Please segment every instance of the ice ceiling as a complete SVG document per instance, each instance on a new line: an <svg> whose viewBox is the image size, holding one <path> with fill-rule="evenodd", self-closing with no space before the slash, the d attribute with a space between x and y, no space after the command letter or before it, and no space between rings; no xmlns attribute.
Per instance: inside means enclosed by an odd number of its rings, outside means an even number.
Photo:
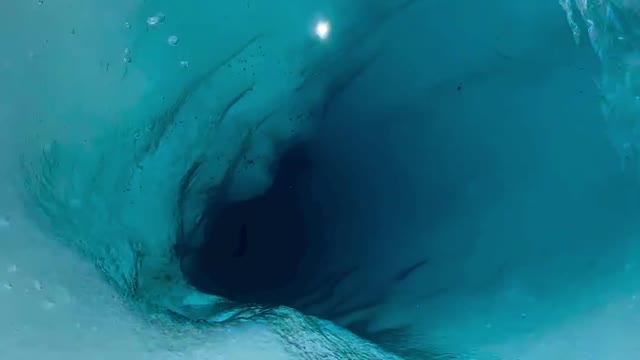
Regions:
<svg viewBox="0 0 640 360"><path fill-rule="evenodd" d="M33 1L0 3L0 30L7 34L0 57L0 117L3 124L0 158L7 174L0 195L0 285L0 356L15 359L130 359L570 359L597 352L607 358L637 359L634 342L608 339L635 330L614 320L636 318L638 208L637 27L640 5L634 1L491 2L422 0L312 1L128 1Z"/></svg>

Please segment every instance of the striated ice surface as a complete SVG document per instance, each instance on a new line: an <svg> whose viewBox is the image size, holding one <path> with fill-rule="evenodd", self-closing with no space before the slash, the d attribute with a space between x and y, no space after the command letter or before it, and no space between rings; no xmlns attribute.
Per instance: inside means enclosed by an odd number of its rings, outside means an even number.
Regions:
<svg viewBox="0 0 640 360"><path fill-rule="evenodd" d="M255 196L270 185L269 167L290 139L304 137L311 114L320 109L328 87L342 84L374 55L370 41L378 28L401 8L401 2L380 2L346 5L327 1L311 4L265 1L237 2L194 1L187 5L170 2L116 2L111 4L42 1L1 5L3 29L17 32L4 49L3 92L8 95L4 117L9 191L6 204L16 222L3 219L2 262L7 274L2 276L2 357L21 358L151 359L304 358L394 358L388 353L332 325L285 308L268 310L230 305L222 298L197 293L183 278L172 249L177 240L198 226L205 199L223 187L235 201ZM317 39L313 31L314 23L330 15L345 37ZM186 319L204 321L193 326ZM348 55L353 61L340 60Z"/></svg>

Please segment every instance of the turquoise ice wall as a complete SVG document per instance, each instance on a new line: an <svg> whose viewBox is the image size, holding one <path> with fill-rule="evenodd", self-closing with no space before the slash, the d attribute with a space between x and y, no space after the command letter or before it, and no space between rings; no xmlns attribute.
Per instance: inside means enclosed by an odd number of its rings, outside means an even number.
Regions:
<svg viewBox="0 0 640 360"><path fill-rule="evenodd" d="M0 4L0 29L9 34L0 53L0 117L4 130L0 135L0 158L6 174L2 188L0 266L0 312L7 320L0 328L6 355L27 359L52 353L59 358L138 358L221 355L230 358L291 358L384 359L418 352L508 359L577 359L585 353L623 359L634 359L633 325L620 319L636 319L638 191L635 116L635 41L631 35L637 9L632 1L613 1L574 8L573 29L557 2L414 1L406 8L393 1L306 2L272 1L109 2L43 1ZM387 339L383 350L335 327L284 308L266 314L252 307L230 306L220 297L200 294L184 279L172 251L176 240L187 239L186 247L196 247L204 202L213 195L230 202L250 198L269 188L277 158L293 140L309 141L321 176L314 177L309 191L322 215L311 223L320 230L327 267L358 263L361 271L337 290L339 297L356 289L359 296L375 298L384 289L380 284L400 269L424 258L427 264L392 288L381 304L370 311L375 329L410 323L408 337ZM324 41L314 34L314 25L323 18L331 22L331 35ZM167 309L184 317L201 320L210 325L198 326L164 316ZM214 325L247 313L259 320ZM576 44L571 32L582 28ZM119 342L119 351L106 345Z"/></svg>
<svg viewBox="0 0 640 360"><path fill-rule="evenodd" d="M425 4L395 27L389 52L335 105L332 121L325 125L325 141L333 144L337 133L341 144L334 154L353 154L349 161L334 155L329 166L339 167L358 183L363 201L346 205L335 233L357 234L350 246L369 249L360 253L375 268L391 267L426 253L430 262L426 275L417 277L409 292L418 290L425 301L408 316L423 315L426 329L454 328L447 335L464 342L491 344L519 338L536 338L531 343L540 345L543 330L575 323L588 329L589 323L578 320L622 294L633 298L637 219L637 177L632 160L620 156L601 111L601 90L598 86L602 67L586 36L576 46L558 4L504 4L491 5ZM578 349L612 349L597 341L581 340ZM534 353L542 359L565 355L559 349ZM469 326L462 334L451 322L456 318ZM530 20L537 16L551 19L544 26ZM487 14L511 14L507 17L478 16L480 12ZM334 199L337 208L345 202L341 199ZM376 277L368 279L374 290ZM337 235L338 248L345 242Z"/></svg>

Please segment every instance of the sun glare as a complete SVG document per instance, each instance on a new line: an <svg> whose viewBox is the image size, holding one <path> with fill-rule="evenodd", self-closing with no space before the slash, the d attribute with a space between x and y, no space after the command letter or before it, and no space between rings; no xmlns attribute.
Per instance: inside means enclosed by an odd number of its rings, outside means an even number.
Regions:
<svg viewBox="0 0 640 360"><path fill-rule="evenodd" d="M331 27L329 22L325 20L321 20L316 23L315 30L315 32L316 36L322 40L326 40L328 37L330 33Z"/></svg>

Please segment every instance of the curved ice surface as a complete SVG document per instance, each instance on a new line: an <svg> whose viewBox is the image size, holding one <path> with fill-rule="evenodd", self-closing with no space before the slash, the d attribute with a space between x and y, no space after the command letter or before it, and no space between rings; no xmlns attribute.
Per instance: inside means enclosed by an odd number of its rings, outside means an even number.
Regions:
<svg viewBox="0 0 640 360"><path fill-rule="evenodd" d="M560 3L567 13L569 24L577 41L584 37L588 38L602 64L602 75L599 82L602 99L602 111L607 122L610 136L620 155L623 169L629 166L637 169L638 156L640 148L640 129L638 120L640 116L640 26L640 2L633 0L607 0L603 1L581 0L561 0ZM582 33L583 27L587 32Z"/></svg>
<svg viewBox="0 0 640 360"><path fill-rule="evenodd" d="M24 214L38 220L43 230L95 265L126 303L113 299L109 289L94 280L75 294L42 296L40 307L67 306L81 334L89 322L101 332L120 333L120 329L109 322L110 318L137 323L124 309L158 318L133 326L143 333L158 331L163 340L149 345L147 357L173 358L170 352L185 348L173 339L166 345L162 332L184 332L188 343L204 335L212 339L225 331L207 324L223 323L234 331L242 331L242 321L252 320L249 331L263 332L276 349L295 358L395 358L377 347L325 322L303 316L288 308L265 309L233 304L221 298L196 292L183 278L173 245L195 246L205 199L217 196L229 202L253 197L269 187L273 162L291 141L305 137L310 117L320 112L331 89L343 86L375 57L375 31L412 1L382 1L347 4L325 1L308 5L296 2L191 2L189 6L171 1L80 5L70 1L55 4L44 1L36 4L2 5L16 14L65 27L69 36L83 39L73 44L63 37L43 38L30 53L31 61L47 59L40 65L50 70L35 79L44 93L58 88L39 104L45 110L33 124L16 124L11 131L29 139L29 143L13 144L22 148L19 176L27 206ZM331 20L331 37L314 33L314 22ZM85 300L104 300L108 314L82 315L96 305ZM78 73L54 75L51 70L76 60ZM73 253L65 266L86 267ZM100 71L89 71L95 78L83 78L80 74L99 63ZM185 319L205 321L201 330L188 324ZM107 330L92 319L96 315L105 318ZM26 357L40 355L37 347L22 353ZM101 92L102 96L84 97L86 91ZM95 53L84 51L81 46L95 46ZM200 345L193 350L211 358ZM37 281L30 274L20 281ZM39 341L18 336L17 341ZM29 41L10 44L19 48ZM61 130L59 121L70 122ZM92 273L85 268L72 271ZM6 66L22 67L18 62Z"/></svg>
<svg viewBox="0 0 640 360"><path fill-rule="evenodd" d="M634 106L634 95L634 1L579 2L571 18L577 34L583 17L594 21L592 29L616 30L592 39L601 59L588 46L574 47L557 2L418 1L406 12L401 1L323 1L307 2L241 1L116 1L106 2L36 1L0 2L0 29L5 36L0 57L0 165L0 359L102 359L262 359L346 359L395 358L385 348L408 358L427 359L423 349L443 349L441 357L481 358L479 354L525 359L637 358L637 341L623 336L637 333L637 177L622 172L600 126L599 98L591 80L599 61L605 65L605 86L611 133L628 166L634 155ZM315 180L348 191L327 192L326 238L361 279L351 282L350 267L329 275L328 286L301 300L311 312L334 313L335 325L289 309L237 304L195 291L183 278L175 255L198 248L203 200L209 196L224 202L249 198L269 187L273 174L272 164L292 143L313 135L322 146L324 165L338 175ZM329 21L330 30L324 39L315 32L318 22ZM335 324L343 325L364 336L357 338ZM401 332L405 320L418 332ZM335 290L342 279L349 291ZM363 303L348 297L363 294Z"/></svg>
<svg viewBox="0 0 640 360"><path fill-rule="evenodd" d="M100 278L92 264L34 232L29 223L20 220L19 213L14 211L1 231L2 247L0 262L11 264L3 270L0 292L2 297L0 353L8 358L19 360L42 358L55 360L70 359L204 359L243 359L250 358L273 359L315 359L322 354L335 359L357 359L366 354L366 359L394 359L374 346L363 342L330 324L307 318L291 310L277 309L252 322L232 322L218 326L192 324L161 314L140 313ZM51 262L55 262L55 271L51 271ZM3 205L10 204L5 196Z"/></svg>
<svg viewBox="0 0 640 360"><path fill-rule="evenodd" d="M338 38L330 44L319 43L307 33L304 24L313 18L313 12L273 4L243 11L244 5L221 9L201 2L189 7L167 4L142 5L132 17L139 26L132 28L131 45L123 47L124 60L110 65L107 76L121 80L114 86L128 88L136 86L145 88L133 106L124 106L106 115L106 127L87 143L85 138L53 139L39 152L23 157L25 184L34 206L40 210L57 236L93 260L123 294L182 312L179 308L191 290L184 285L171 249L174 243L197 226L206 196L217 192L235 199L247 198L262 192L270 182L269 165L290 139L303 136L308 117L321 104L327 87L355 68L363 66L371 55L358 41L366 40L367 32L379 24L379 19L368 19L343 25L354 27L346 40ZM177 69L180 60L160 37L163 31L149 28L162 25L148 20L145 26L143 14L154 14L160 6L170 17L165 21L172 31L181 33L180 53L190 56L188 70ZM277 13L291 11L282 24L254 23L255 17L268 11ZM340 61L341 52L362 57L359 64ZM207 25L222 20L231 13L235 21L226 20L224 27L210 29ZM202 47L207 38L218 39L211 47ZM189 47L200 47L202 51L187 51ZM306 20L298 20L306 12Z"/></svg>

